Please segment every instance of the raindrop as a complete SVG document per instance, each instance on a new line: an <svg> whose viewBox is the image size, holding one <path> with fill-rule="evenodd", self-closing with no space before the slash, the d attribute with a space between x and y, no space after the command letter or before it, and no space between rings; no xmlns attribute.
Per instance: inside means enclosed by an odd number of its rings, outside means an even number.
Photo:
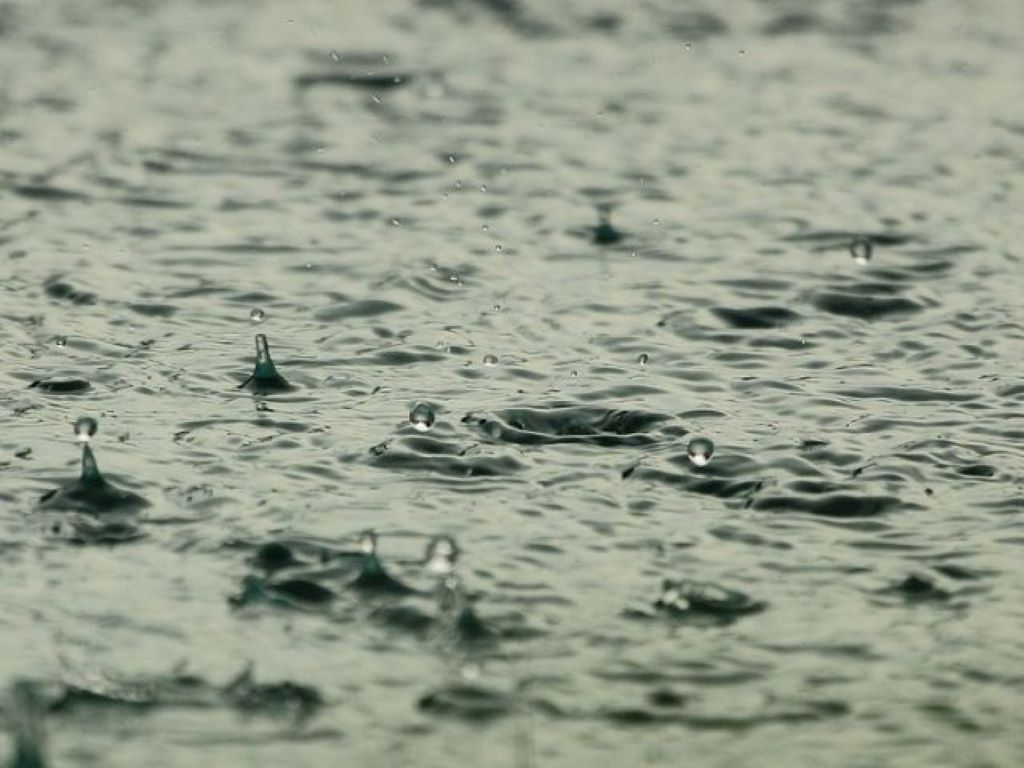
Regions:
<svg viewBox="0 0 1024 768"><path fill-rule="evenodd" d="M62 348L67 345L67 336L55 336L54 342L56 346Z"/></svg>
<svg viewBox="0 0 1024 768"><path fill-rule="evenodd" d="M647 353L641 353L637 358L637 363L642 367L646 367L649 361L649 357Z"/></svg>
<svg viewBox="0 0 1024 768"><path fill-rule="evenodd" d="M453 155L449 155L448 158L448 162L453 165L457 162L455 156Z"/></svg>
<svg viewBox="0 0 1024 768"><path fill-rule="evenodd" d="M340 58L337 52L332 52L331 54L331 58L336 62L340 62Z"/></svg>
<svg viewBox="0 0 1024 768"><path fill-rule="evenodd" d="M260 308L253 308L250 313L249 317L251 322L254 324L259 324L264 321L266 316L264 310Z"/></svg>
<svg viewBox="0 0 1024 768"><path fill-rule="evenodd" d="M74 431L79 442L88 443L95 434L98 428L97 421L91 417L80 417L74 424Z"/></svg>
<svg viewBox="0 0 1024 768"><path fill-rule="evenodd" d="M393 226L397 227L401 225L401 223L399 219L395 218L391 218L389 223Z"/></svg>
<svg viewBox="0 0 1024 768"><path fill-rule="evenodd" d="M699 467L705 467L711 459L714 451L714 445L710 439L702 437L692 439L688 444L687 451L689 459L694 466Z"/></svg>
<svg viewBox="0 0 1024 768"><path fill-rule="evenodd" d="M424 403L419 403L409 412L409 422L416 431L423 432L429 431L435 422L436 417L434 409L428 404Z"/></svg>
<svg viewBox="0 0 1024 768"><path fill-rule="evenodd" d="M483 357L482 361L485 366L492 367L497 366L498 362L498 357L492 354L488 354Z"/></svg>
<svg viewBox="0 0 1024 768"><path fill-rule="evenodd" d="M494 251L499 252L503 251L503 247L501 243L494 245Z"/></svg>
<svg viewBox="0 0 1024 768"><path fill-rule="evenodd" d="M487 192L487 186L483 184L481 184L479 188L479 191L485 193Z"/></svg>
<svg viewBox="0 0 1024 768"><path fill-rule="evenodd" d="M369 530L361 533L359 544L361 551L368 556L375 556L377 549L377 537L374 532Z"/></svg>
<svg viewBox="0 0 1024 768"><path fill-rule="evenodd" d="M268 404L264 401L259 401L256 405L256 411L260 413L268 412L271 410Z"/></svg>
<svg viewBox="0 0 1024 768"><path fill-rule="evenodd" d="M446 535L440 535L432 538L427 547L425 560L427 570L440 576L449 576L454 572L455 564L459 555L459 549L454 539Z"/></svg>
<svg viewBox="0 0 1024 768"><path fill-rule="evenodd" d="M867 238L860 237L853 240L849 246L850 252L855 262L859 265L865 265L872 259L873 246L872 241Z"/></svg>

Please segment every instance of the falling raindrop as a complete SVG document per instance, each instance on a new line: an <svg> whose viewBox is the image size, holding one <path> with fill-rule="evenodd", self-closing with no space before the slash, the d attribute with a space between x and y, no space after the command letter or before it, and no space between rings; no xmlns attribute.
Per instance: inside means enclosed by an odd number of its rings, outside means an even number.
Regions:
<svg viewBox="0 0 1024 768"><path fill-rule="evenodd" d="M429 431L434 424L436 417L434 409L428 403L419 403L412 408L409 414L409 422L416 431L423 432Z"/></svg>
<svg viewBox="0 0 1024 768"><path fill-rule="evenodd" d="M852 241L849 247L852 256L855 262L859 265L865 265L872 259L873 245L870 239L862 237L858 237Z"/></svg>
<svg viewBox="0 0 1024 768"><path fill-rule="evenodd" d="M86 443L90 441L92 436L94 436L98 428L97 421L91 417L80 417L74 424L74 431L79 442Z"/></svg>
<svg viewBox="0 0 1024 768"><path fill-rule="evenodd" d="M687 452L689 459L694 466L699 467L705 467L711 459L714 451L714 445L710 439L702 437L698 437L691 440L687 446Z"/></svg>
<svg viewBox="0 0 1024 768"><path fill-rule="evenodd" d="M259 308L253 308L250 313L249 317L251 322L254 324L258 324L262 323L265 319L265 313L263 309Z"/></svg>
<svg viewBox="0 0 1024 768"><path fill-rule="evenodd" d="M360 549L366 556L375 556L377 549L377 537L375 532L369 530L361 533L359 543Z"/></svg>
<svg viewBox="0 0 1024 768"><path fill-rule="evenodd" d="M455 565L459 555L459 549L454 539L446 535L440 535L432 538L427 547L425 561L427 570L440 576L450 576L454 571Z"/></svg>

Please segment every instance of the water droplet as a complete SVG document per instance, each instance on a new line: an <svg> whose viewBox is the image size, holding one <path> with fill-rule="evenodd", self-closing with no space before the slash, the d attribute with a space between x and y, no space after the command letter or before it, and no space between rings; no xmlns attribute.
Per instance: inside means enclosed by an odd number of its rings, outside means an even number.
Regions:
<svg viewBox="0 0 1024 768"><path fill-rule="evenodd" d="M432 538L427 546L425 561L427 570L440 576L448 576L453 573L459 554L459 549L454 539L446 535L440 535Z"/></svg>
<svg viewBox="0 0 1024 768"><path fill-rule="evenodd" d="M502 244L499 243L494 246L494 250L497 252L502 252L503 248Z"/></svg>
<svg viewBox="0 0 1024 768"><path fill-rule="evenodd" d="M251 322L254 324L259 324L263 322L265 318L265 312L260 308L253 308L250 313L249 317Z"/></svg>
<svg viewBox="0 0 1024 768"><path fill-rule="evenodd" d="M424 403L419 403L412 408L409 414L409 421L415 430L421 432L425 432L431 429L435 422L436 417L434 409L428 404Z"/></svg>
<svg viewBox="0 0 1024 768"><path fill-rule="evenodd" d="M393 226L397 227L401 225L401 223L399 219L395 218L391 218L389 223Z"/></svg>
<svg viewBox="0 0 1024 768"><path fill-rule="evenodd" d="M365 531L360 536L359 545L361 550L365 555L370 556L375 555L377 550L377 535L372 531Z"/></svg>
<svg viewBox="0 0 1024 768"><path fill-rule="evenodd" d="M449 155L448 158L448 162L453 165L457 163L456 157L453 155Z"/></svg>
<svg viewBox="0 0 1024 768"><path fill-rule="evenodd" d="M714 451L714 445L710 439L702 437L698 437L691 440L687 446L687 451L689 459L694 466L699 467L705 467L711 459Z"/></svg>
<svg viewBox="0 0 1024 768"><path fill-rule="evenodd" d="M331 54L331 58L336 62L340 62L340 58L337 52L332 52Z"/></svg>
<svg viewBox="0 0 1024 768"><path fill-rule="evenodd" d="M498 362L498 357L492 354L488 354L483 357L482 361L484 365L490 367L497 366Z"/></svg>
<svg viewBox="0 0 1024 768"><path fill-rule="evenodd" d="M656 219L653 219L652 224L655 226L659 226L661 222L662 221L658 218L654 218Z"/></svg>
<svg viewBox="0 0 1024 768"><path fill-rule="evenodd" d="M873 245L871 239L861 237L853 240L850 245L850 252L855 262L859 265L866 265L872 258Z"/></svg>
<svg viewBox="0 0 1024 768"><path fill-rule="evenodd" d="M460 180L456 180L454 184L455 188L457 189L461 189L462 187L462 181Z"/></svg>
<svg viewBox="0 0 1024 768"><path fill-rule="evenodd" d="M637 363L642 367L646 367L649 361L649 357L647 353L641 353L637 358Z"/></svg>
<svg viewBox="0 0 1024 768"><path fill-rule="evenodd" d="M487 192L487 186L482 184L479 187L479 191L485 193Z"/></svg>
<svg viewBox="0 0 1024 768"><path fill-rule="evenodd" d="M485 232L488 231L489 231L489 225L485 223L481 225L481 230Z"/></svg>
<svg viewBox="0 0 1024 768"><path fill-rule="evenodd" d="M264 401L259 401L256 405L256 411L260 413L268 412L271 410L268 404Z"/></svg>
<svg viewBox="0 0 1024 768"><path fill-rule="evenodd" d="M62 348L67 345L67 336L57 336L53 339L56 346Z"/></svg>
<svg viewBox="0 0 1024 768"><path fill-rule="evenodd" d="M578 370L573 369L575 370L571 370L570 375L572 378L576 378L580 375L579 374Z"/></svg>
<svg viewBox="0 0 1024 768"><path fill-rule="evenodd" d="M74 424L74 431L79 442L87 443L96 432L98 428L97 421L91 417L80 417Z"/></svg>

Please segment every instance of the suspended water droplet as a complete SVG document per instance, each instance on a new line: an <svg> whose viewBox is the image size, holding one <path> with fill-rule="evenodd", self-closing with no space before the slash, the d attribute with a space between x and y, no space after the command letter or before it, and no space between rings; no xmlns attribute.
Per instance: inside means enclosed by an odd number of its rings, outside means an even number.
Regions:
<svg viewBox="0 0 1024 768"><path fill-rule="evenodd" d="M265 313L263 309L259 308L253 308L250 312L249 316L250 320L253 324L259 324L263 322L265 318Z"/></svg>
<svg viewBox="0 0 1024 768"><path fill-rule="evenodd" d="M427 570L440 576L447 576L453 573L459 554L458 546L452 537L445 535L439 535L432 538L428 544L425 558Z"/></svg>
<svg viewBox="0 0 1024 768"><path fill-rule="evenodd" d="M428 403L418 403L409 413L409 421L413 428L420 432L424 432L429 431L434 424L436 417L434 409Z"/></svg>
<svg viewBox="0 0 1024 768"><path fill-rule="evenodd" d="M360 549L366 556L372 556L376 554L377 548L377 537L374 531L368 531L361 533L359 543Z"/></svg>
<svg viewBox="0 0 1024 768"><path fill-rule="evenodd" d="M698 437L691 440L687 446L687 452L689 459L694 466L699 467L705 467L711 459L714 451L714 445L710 439L702 437Z"/></svg>
<svg viewBox="0 0 1024 768"><path fill-rule="evenodd" d="M78 441L85 443L89 442L98 429L97 421L91 417L80 417L74 424L74 432Z"/></svg>
<svg viewBox="0 0 1024 768"><path fill-rule="evenodd" d="M492 354L488 354L483 357L482 361L485 366L492 367L497 366L498 362L498 357Z"/></svg>
<svg viewBox="0 0 1024 768"><path fill-rule="evenodd" d="M62 335L54 337L54 343L57 347L62 348L67 345L67 337Z"/></svg>
<svg viewBox="0 0 1024 768"><path fill-rule="evenodd" d="M640 353L637 358L637 363L642 367L646 367L649 361L649 357L647 353Z"/></svg>
<svg viewBox="0 0 1024 768"><path fill-rule="evenodd" d="M873 244L870 239L861 237L853 240L850 245L850 252L855 262L859 265L865 265L872 259Z"/></svg>

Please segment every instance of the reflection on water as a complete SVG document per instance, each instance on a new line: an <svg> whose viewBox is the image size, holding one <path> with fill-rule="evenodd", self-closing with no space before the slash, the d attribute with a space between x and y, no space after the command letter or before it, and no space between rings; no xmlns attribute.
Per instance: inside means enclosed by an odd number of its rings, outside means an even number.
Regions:
<svg viewBox="0 0 1024 768"><path fill-rule="evenodd" d="M338 759L400 765L667 765L683 754L699 765L1015 765L1021 763L1021 437L1020 162L1024 133L1018 105L1024 6L1008 0L963 5L869 0L608 3L591 1L425 0L410 3L65 1L0 1L0 390L0 550L3 554L0 712L11 765L338 765Z"/></svg>

